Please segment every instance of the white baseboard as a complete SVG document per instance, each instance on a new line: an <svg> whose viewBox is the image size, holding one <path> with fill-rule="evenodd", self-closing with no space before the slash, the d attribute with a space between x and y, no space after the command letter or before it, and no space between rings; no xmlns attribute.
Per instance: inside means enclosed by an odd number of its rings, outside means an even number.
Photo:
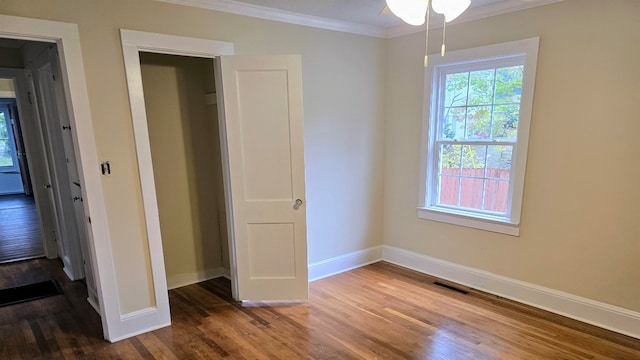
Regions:
<svg viewBox="0 0 640 360"><path fill-rule="evenodd" d="M354 252L313 263L309 264L308 269L310 282L343 272L379 261L382 259L382 245Z"/></svg>
<svg viewBox="0 0 640 360"><path fill-rule="evenodd" d="M96 313L100 314L100 309L98 304L90 295L87 299L87 301L96 312Z"/></svg>
<svg viewBox="0 0 640 360"><path fill-rule="evenodd" d="M170 322L163 322L157 308L155 307L150 307L144 309L121 315L120 318L120 329L119 333L123 335L118 337L107 339L112 343L155 330L171 325Z"/></svg>
<svg viewBox="0 0 640 360"><path fill-rule="evenodd" d="M169 290L189 285L219 277L229 277L229 271L222 267L212 269L208 269L194 273L190 273L175 275L167 278L167 286L168 290Z"/></svg>
<svg viewBox="0 0 640 360"><path fill-rule="evenodd" d="M388 262L457 283L476 289L561 315L616 332L640 339L640 313L612 305L513 279L477 269L434 258L429 256L395 247L384 245L382 251L382 259Z"/></svg>

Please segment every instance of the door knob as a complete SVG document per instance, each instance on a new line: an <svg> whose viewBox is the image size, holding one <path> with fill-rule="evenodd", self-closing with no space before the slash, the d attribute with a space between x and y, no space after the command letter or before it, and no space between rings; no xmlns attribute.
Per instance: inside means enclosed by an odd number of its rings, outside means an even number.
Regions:
<svg viewBox="0 0 640 360"><path fill-rule="evenodd" d="M51 187L51 185L49 184L45 184L42 186L46 189L50 189Z"/></svg>
<svg viewBox="0 0 640 360"><path fill-rule="evenodd" d="M300 199L296 199L294 204L293 207L297 211L302 204L304 202Z"/></svg>

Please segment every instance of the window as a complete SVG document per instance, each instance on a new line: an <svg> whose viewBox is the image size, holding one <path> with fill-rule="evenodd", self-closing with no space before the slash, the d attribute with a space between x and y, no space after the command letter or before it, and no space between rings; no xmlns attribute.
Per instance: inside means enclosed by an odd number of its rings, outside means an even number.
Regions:
<svg viewBox="0 0 640 360"><path fill-rule="evenodd" d="M519 235L519 228L528 140L537 57L538 37L519 41L452 52L433 60L426 70L425 83L425 130L423 135L421 183L422 184L418 214L422 218L515 235Z"/></svg>
<svg viewBox="0 0 640 360"><path fill-rule="evenodd" d="M12 124L10 119L8 106L0 103L0 172L11 172L18 171L18 168L16 155L15 144L13 138Z"/></svg>

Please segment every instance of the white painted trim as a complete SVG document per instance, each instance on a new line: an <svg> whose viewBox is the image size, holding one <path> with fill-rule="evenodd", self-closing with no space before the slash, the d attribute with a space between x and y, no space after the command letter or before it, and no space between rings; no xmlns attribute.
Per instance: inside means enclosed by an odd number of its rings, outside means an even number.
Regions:
<svg viewBox="0 0 640 360"><path fill-rule="evenodd" d="M90 296L88 296L87 299L88 302L95 311L99 314L100 314L100 308L97 302L95 302L93 298Z"/></svg>
<svg viewBox="0 0 640 360"><path fill-rule="evenodd" d="M485 218L468 216L465 212L456 213L454 210L449 211L441 210L437 207L432 207L430 208L417 208L418 217L422 219L429 220L478 229L515 236L519 236L519 224L514 224L507 221L492 220Z"/></svg>
<svg viewBox="0 0 640 360"><path fill-rule="evenodd" d="M72 133L77 154L80 179L82 184L85 212L91 218L92 222L88 230L90 252L95 260L94 268L99 301L101 305L100 312L105 339L111 340L120 333L119 329L120 315L117 287L110 236L102 185L99 172L95 170L99 164L94 137L93 126L84 71L83 60L77 24L11 16L0 15L0 37L56 43L59 49L60 65L63 72L64 87L71 124L76 131Z"/></svg>
<svg viewBox="0 0 640 360"><path fill-rule="evenodd" d="M460 284L564 316L616 332L640 339L640 313L619 307L556 290L502 276L485 271L457 264L396 247L384 245L382 257L385 261Z"/></svg>
<svg viewBox="0 0 640 360"><path fill-rule="evenodd" d="M208 105L216 105L217 103L217 95L214 91L214 93L211 93L205 94L205 103Z"/></svg>
<svg viewBox="0 0 640 360"><path fill-rule="evenodd" d="M167 286L168 290L170 290L190 285L201 282L220 277L229 277L229 271L223 267L217 267L219 268L208 269L192 273L185 273L171 276L167 278Z"/></svg>
<svg viewBox="0 0 640 360"><path fill-rule="evenodd" d="M123 329L122 336L109 340L112 342L116 342L121 340L165 327L170 325L170 323L162 323L161 320L163 317L156 307L149 307L147 308L121 315L120 320Z"/></svg>
<svg viewBox="0 0 640 360"><path fill-rule="evenodd" d="M16 94L15 91L11 91L5 90L7 91L0 91L0 98L16 98ZM20 70L22 70L21 68Z"/></svg>
<svg viewBox="0 0 640 360"><path fill-rule="evenodd" d="M381 26L371 25L339 20L305 14L230 0L155 0L162 2L188 6L269 20L330 30L357 34L381 38L392 38L425 31L425 26L413 26L405 24L385 28ZM456 24L481 19L559 2L564 0L537 0L533 1L511 0L506 0L479 7L473 7L469 9L452 23ZM430 28L438 28L443 26L440 21L431 21Z"/></svg>
<svg viewBox="0 0 640 360"><path fill-rule="evenodd" d="M420 168L418 207L418 217L426 219L518 236L523 197L524 184L529 137L529 131L534 93L538 54L539 37L520 40L448 52L446 57L436 56L425 70L424 79L424 97ZM498 217L487 213L467 211L461 208L446 209L438 204L438 162L437 149L438 137L437 133L444 107L443 100L444 94L440 83L444 75L448 73L509 65L522 64L524 68L517 141L513 147L513 156L506 213L504 217Z"/></svg>
<svg viewBox="0 0 640 360"><path fill-rule="evenodd" d="M336 31L351 33L375 37L385 37L385 29L381 27L327 18L261 6L229 0L156 0L163 2L200 8L269 20Z"/></svg>
<svg viewBox="0 0 640 360"><path fill-rule="evenodd" d="M117 339L123 339L162 327L171 325L168 294L156 193L145 105L139 56L139 52L148 52L197 57L214 58L218 56L233 54L233 44L227 42L129 30L120 29L121 39L130 104L131 114L137 158L150 259L153 287L156 303L152 314L149 310L141 316L136 312L120 319L122 331Z"/></svg>
<svg viewBox="0 0 640 360"><path fill-rule="evenodd" d="M382 246L378 246L353 252L324 260L309 264L309 282L317 280L344 272L380 261L382 258Z"/></svg>

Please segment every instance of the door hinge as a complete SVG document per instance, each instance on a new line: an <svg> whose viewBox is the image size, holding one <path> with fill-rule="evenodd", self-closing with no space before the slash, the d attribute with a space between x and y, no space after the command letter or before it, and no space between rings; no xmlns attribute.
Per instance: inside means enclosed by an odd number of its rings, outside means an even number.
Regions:
<svg viewBox="0 0 640 360"><path fill-rule="evenodd" d="M54 81L56 81L56 77L54 73L51 73L52 79Z"/></svg>
<svg viewBox="0 0 640 360"><path fill-rule="evenodd" d="M26 93L28 94L27 95L29 104L33 105L32 97L32 93L30 91Z"/></svg>
<svg viewBox="0 0 640 360"><path fill-rule="evenodd" d="M89 224L91 224L92 223L91 218L89 215L88 220Z"/></svg>
<svg viewBox="0 0 640 360"><path fill-rule="evenodd" d="M63 125L62 128L64 130L69 130L69 131L71 130L71 126L70 125L66 126L68 125Z"/></svg>

